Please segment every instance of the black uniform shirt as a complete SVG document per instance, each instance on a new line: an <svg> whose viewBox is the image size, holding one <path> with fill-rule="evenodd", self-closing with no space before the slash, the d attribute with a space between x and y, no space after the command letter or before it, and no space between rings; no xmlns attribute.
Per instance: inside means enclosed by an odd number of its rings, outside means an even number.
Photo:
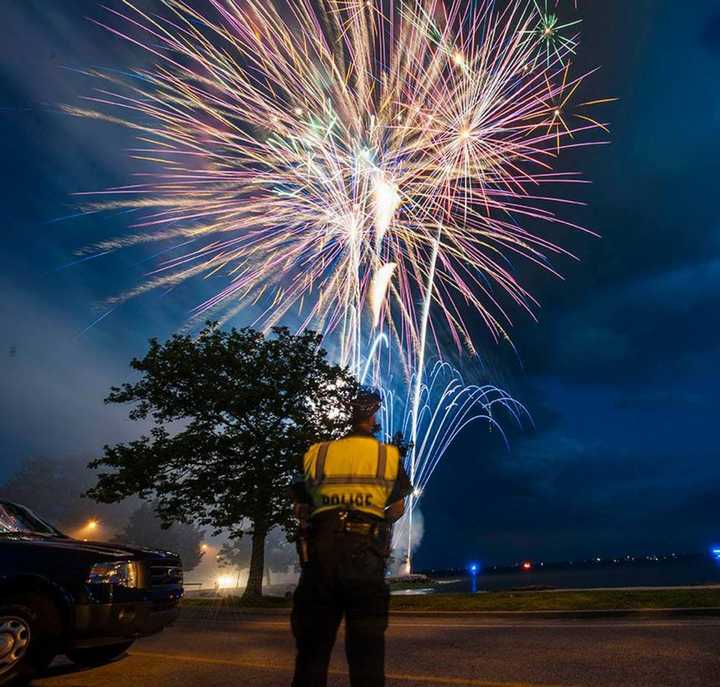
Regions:
<svg viewBox="0 0 720 687"><path fill-rule="evenodd" d="M413 489L410 479L401 461L399 465L398 474L393 488L387 502L388 506L404 498L412 493Z"/></svg>

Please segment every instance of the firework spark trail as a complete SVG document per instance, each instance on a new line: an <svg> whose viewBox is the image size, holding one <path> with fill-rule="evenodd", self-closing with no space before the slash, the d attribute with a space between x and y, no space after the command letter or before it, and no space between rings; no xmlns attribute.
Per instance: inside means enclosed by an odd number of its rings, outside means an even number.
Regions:
<svg viewBox="0 0 720 687"><path fill-rule="evenodd" d="M343 361L360 370L362 344L372 329L388 330L403 353L407 375L417 366L422 314L416 303L428 283L436 227L442 226L428 327L433 342L444 329L457 346L474 352L470 310L477 312L496 340L507 338L510 302L531 312L537 304L508 261L514 254L552 271L549 256L563 250L527 226L539 222L579 230L548 207L566 200L540 188L578 182L577 176L552 169L563 144L578 145L578 136L603 125L588 116L575 126L557 114L584 78L568 79L567 62L576 45L557 40L546 61L538 63L537 25L548 12L534 2L513 1L501 12L491 2L442 4L439 0L391 3L330 0L318 3L302 0L278 4L256 0L210 0L218 16L204 17L183 0L163 0L170 16L149 15L127 0L123 11L108 10L111 20L100 25L152 54L156 66L125 79L121 73L91 72L105 82L89 98L90 108L69 108L72 113L123 122L137 131L140 144L131 154L150 169L142 183L105 191L107 207L140 209L145 215L128 234L92 247L99 252L152 241L195 239L196 250L164 262L145 284L120 297L128 297L194 277L227 273L228 284L197 307L196 315L264 302L259 324L266 328L297 311L303 321L327 332L339 329ZM362 320L376 275L393 262L396 266L384 287L385 303L374 300L372 325Z"/></svg>
<svg viewBox="0 0 720 687"><path fill-rule="evenodd" d="M518 429L533 423L524 406L503 390L493 385L467 385L458 371L446 362L438 361L427 369L415 373L404 398L396 394L391 385L382 390L383 395L382 426L386 428L399 428L406 437L414 434L416 443L406 460L408 467L414 462L417 467L413 481L414 491L410 498L405 518L399 525L393 541L394 550L404 552L404 571L410 573L415 530L413 526L414 512L435 470L458 435L471 424L484 423L492 430L497 431L505 444L509 448L502 421L510 419ZM419 403L415 394L415 383L421 379ZM386 440L392 439L391 432L386 429Z"/></svg>
<svg viewBox="0 0 720 687"><path fill-rule="evenodd" d="M538 57L544 58L549 65L554 59L561 63L565 60L565 55L574 56L578 45L579 35L566 36L565 32L580 24L583 20L576 20L561 24L557 14L548 9L548 0L541 6L539 0L533 0L539 17L538 25L529 33L528 40L538 42L540 47ZM555 1L555 8L559 6L559 0Z"/></svg>
<svg viewBox="0 0 720 687"><path fill-rule="evenodd" d="M485 423L500 434L507 449L509 444L501 421L510 418L518 429L532 424L532 418L525 407L504 390L492 384L478 385L466 385L460 372L449 363L439 360L429 367L420 367L408 381L404 398L396 392L391 378L384 387L379 388L382 399L380 423L386 441L396 440L398 430L400 438L410 436L410 448L404 462L414 488L408 500L406 512L393 537L393 549L397 552L405 552L403 570L410 574L412 567L413 538L415 534L413 523L414 512L436 468L457 436L472 423ZM372 343L363 375L360 380L364 385L370 364L379 346L388 345L387 335L379 334Z"/></svg>
<svg viewBox="0 0 720 687"><path fill-rule="evenodd" d="M464 428L473 423L484 421L500 432L507 446L507 438L500 422L492 415L496 405L513 414L518 426L522 427L520 410L526 416L526 411L516 400L494 385L474 386L464 386L461 379L457 378L454 382L446 387L438 403L443 410L442 416L438 416L438 408L432 409L428 404L424 409L430 417L419 448L422 469L418 473L417 479L419 495L424 491L435 469L453 441Z"/></svg>
<svg viewBox="0 0 720 687"><path fill-rule="evenodd" d="M531 423L531 418L525 407L504 390L491 384L482 385L466 384L460 372L446 362L438 361L416 377L422 378L416 438L417 442L416 453L418 468L414 484L418 497L424 491L434 471L449 447L461 431L471 423L484 421L497 430L507 446L507 441L501 420L510 417L518 428ZM408 392L404 398L400 397L391 389L383 390L384 400L382 421L384 427L400 427L404 434L409 436L414 414L414 394Z"/></svg>
<svg viewBox="0 0 720 687"><path fill-rule="evenodd" d="M413 392L411 415L411 435L412 448L410 462L410 480L413 485L419 485L416 476L416 470L418 466L418 459L421 454L418 447L418 429L420 418L420 404L422 392L422 386L425 367L425 357L427 345L427 331L438 256L442 234L442 226L439 226L434 241L426 292L421 315L420 334L420 345L417 357L417 364L414 383L412 384ZM412 494L409 499L408 512L408 570L410 566L410 558L412 551L412 518L415 505L416 495Z"/></svg>

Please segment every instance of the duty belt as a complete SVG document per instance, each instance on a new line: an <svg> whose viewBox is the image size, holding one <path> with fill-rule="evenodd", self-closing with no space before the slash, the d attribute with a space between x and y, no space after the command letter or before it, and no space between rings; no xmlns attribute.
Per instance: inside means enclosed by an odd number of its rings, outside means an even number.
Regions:
<svg viewBox="0 0 720 687"><path fill-rule="evenodd" d="M353 534L365 536L375 536L386 533L387 529L387 523L381 521L375 522L369 522L355 518L346 511L337 511L317 516L323 524L326 528L329 524L336 532Z"/></svg>
<svg viewBox="0 0 720 687"><path fill-rule="evenodd" d="M379 524L345 521L344 525L341 530L348 533L369 536L374 536L380 533L380 528Z"/></svg>

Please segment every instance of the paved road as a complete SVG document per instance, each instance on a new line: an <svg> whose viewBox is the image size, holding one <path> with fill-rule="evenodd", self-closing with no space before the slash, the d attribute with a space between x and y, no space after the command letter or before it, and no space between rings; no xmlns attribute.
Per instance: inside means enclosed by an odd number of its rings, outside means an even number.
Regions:
<svg viewBox="0 0 720 687"><path fill-rule="evenodd" d="M534 620L528 621L441 617L394 617L388 635L388 687L443 687L447 685L477 687L719 687L720 683L720 618L680 618L564 620ZM49 675L32 683L36 687L281 687L289 685L293 659L293 648L287 616L241 616L228 623L208 615L203 618L186 619L157 636L138 641L126 657L99 669L81 671L62 659L56 661ZM340 642L333 657L331 687L348 685Z"/></svg>

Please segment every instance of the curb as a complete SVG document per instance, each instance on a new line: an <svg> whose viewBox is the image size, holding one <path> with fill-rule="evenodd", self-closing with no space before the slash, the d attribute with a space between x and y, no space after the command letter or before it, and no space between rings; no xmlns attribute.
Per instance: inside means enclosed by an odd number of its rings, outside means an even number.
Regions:
<svg viewBox="0 0 720 687"><path fill-rule="evenodd" d="M439 618L452 617L498 619L534 619L538 620L549 619L599 619L633 617L650 619L670 617L702 617L713 616L720 617L720 607L698 607L696 608L595 609L558 610L514 611L493 611L485 610L471 611L429 610L399 609L391 611L390 616L421 617L435 617Z"/></svg>
<svg viewBox="0 0 720 687"><path fill-rule="evenodd" d="M720 607L697 607L696 608L598 609L518 611L484 611L400 609L390 611L390 617L422 617L445 618L451 617L500 619L587 619L594 618L601 619L630 617L652 619L671 617L720 617ZM281 617L290 615L290 608L242 608L201 606L197 607L181 608L180 620L203 620L223 622L232 622L243 617L262 616Z"/></svg>

